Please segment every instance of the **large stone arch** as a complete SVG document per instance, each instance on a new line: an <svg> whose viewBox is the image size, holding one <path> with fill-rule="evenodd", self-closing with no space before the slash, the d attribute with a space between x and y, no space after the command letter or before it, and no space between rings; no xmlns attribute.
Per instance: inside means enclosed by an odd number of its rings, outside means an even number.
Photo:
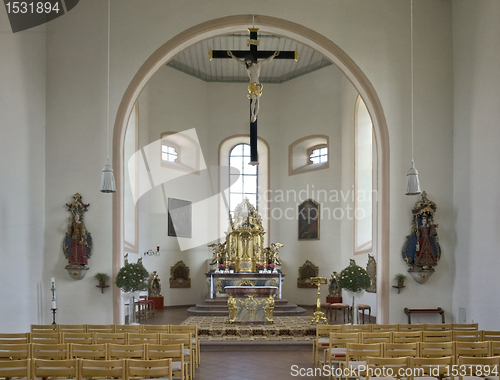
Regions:
<svg viewBox="0 0 500 380"><path fill-rule="evenodd" d="M389 225L390 221L389 206L390 163L389 136L385 117L380 100L371 82L351 58L334 43L319 33L298 24L278 18L259 15L235 15L208 21L190 28L179 34L157 49L145 62L135 75L124 94L118 109L113 131L113 165L116 177L117 191L113 199L113 274L117 273L121 265L121 258L123 250L123 145L128 118L133 106L142 90L154 74L176 54L200 41L216 36L239 32L246 32L249 25L253 25L263 32L286 36L312 48L321 53L338 67L342 71L364 99L373 122L377 151L377 184L375 189L379 196L378 209L377 248L379 255L377 283L377 322L382 323L389 323ZM123 319L120 292L119 288L113 287L113 315L114 323L122 323Z"/></svg>

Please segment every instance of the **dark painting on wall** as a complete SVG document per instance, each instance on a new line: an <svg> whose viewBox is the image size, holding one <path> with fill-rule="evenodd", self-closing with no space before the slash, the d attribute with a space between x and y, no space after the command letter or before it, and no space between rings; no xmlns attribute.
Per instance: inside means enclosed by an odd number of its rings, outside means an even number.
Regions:
<svg viewBox="0 0 500 380"><path fill-rule="evenodd" d="M320 228L319 224L320 220L320 205L315 201L311 199L307 199L298 206L298 240L319 240L320 236Z"/></svg>
<svg viewBox="0 0 500 380"><path fill-rule="evenodd" d="M168 198L168 236L191 238L192 232L192 212L191 208L192 202L173 198Z"/></svg>

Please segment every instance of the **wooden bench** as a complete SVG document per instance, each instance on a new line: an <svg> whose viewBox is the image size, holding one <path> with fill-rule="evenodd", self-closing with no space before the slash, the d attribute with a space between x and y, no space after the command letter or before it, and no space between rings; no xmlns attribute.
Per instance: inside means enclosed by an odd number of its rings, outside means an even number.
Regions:
<svg viewBox="0 0 500 380"><path fill-rule="evenodd" d="M444 310L440 307L436 308L438 309L414 309L404 308L404 312L408 317L408 324L411 324L411 314L432 313L436 313L440 314L442 319L442 323L446 323L445 322Z"/></svg>

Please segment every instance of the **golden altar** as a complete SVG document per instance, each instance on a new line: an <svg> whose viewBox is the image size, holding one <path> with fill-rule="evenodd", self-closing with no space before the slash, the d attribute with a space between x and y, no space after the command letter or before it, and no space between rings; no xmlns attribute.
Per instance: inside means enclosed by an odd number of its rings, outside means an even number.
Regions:
<svg viewBox="0 0 500 380"><path fill-rule="evenodd" d="M273 323L274 299L276 292L278 288L274 286L227 286L226 289L228 296L229 322L251 323L255 322L264 323Z"/></svg>
<svg viewBox="0 0 500 380"><path fill-rule="evenodd" d="M244 199L234 210L234 220L230 217L230 223L228 231L226 233L226 240L222 243L209 245L213 250L212 265L214 271L217 271L220 264L224 264L226 268L231 264L233 264L237 273L251 273L256 272L259 265L264 268L270 265L280 269L281 263L279 256L279 250L283 245L279 243L273 243L268 247L264 247L264 238L265 232L262 226L262 221L261 217L253 205L249 203L248 199Z"/></svg>

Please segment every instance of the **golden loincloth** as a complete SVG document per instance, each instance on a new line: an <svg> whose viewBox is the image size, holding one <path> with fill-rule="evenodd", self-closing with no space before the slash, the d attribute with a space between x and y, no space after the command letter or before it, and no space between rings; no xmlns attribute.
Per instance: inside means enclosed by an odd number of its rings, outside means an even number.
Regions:
<svg viewBox="0 0 500 380"><path fill-rule="evenodd" d="M253 95L254 96L260 97L262 94L263 85L260 83L249 83L248 88L248 98L251 99Z"/></svg>

